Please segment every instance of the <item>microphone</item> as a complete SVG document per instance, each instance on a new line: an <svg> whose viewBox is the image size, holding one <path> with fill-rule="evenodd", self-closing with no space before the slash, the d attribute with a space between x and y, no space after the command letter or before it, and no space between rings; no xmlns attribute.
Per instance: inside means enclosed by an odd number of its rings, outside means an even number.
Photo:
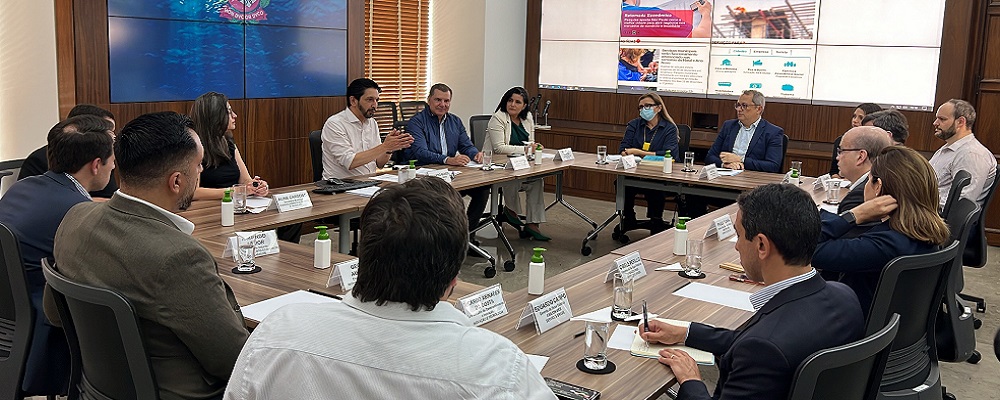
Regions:
<svg viewBox="0 0 1000 400"><path fill-rule="evenodd" d="M532 97L529 102L526 109L530 112L535 106L537 99L538 98Z"/></svg>
<svg viewBox="0 0 1000 400"><path fill-rule="evenodd" d="M542 95L539 93L534 99L534 107L532 113L534 115L538 116L538 107L540 106L541 102Z"/></svg>
<svg viewBox="0 0 1000 400"><path fill-rule="evenodd" d="M546 103L545 107L543 110L541 115L546 116L547 116L548 111L551 104L551 100L547 100Z"/></svg>

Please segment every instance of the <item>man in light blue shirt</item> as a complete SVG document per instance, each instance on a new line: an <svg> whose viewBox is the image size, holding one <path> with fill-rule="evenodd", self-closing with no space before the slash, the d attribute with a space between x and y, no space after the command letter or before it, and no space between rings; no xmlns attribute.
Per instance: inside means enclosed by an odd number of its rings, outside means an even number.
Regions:
<svg viewBox="0 0 1000 400"><path fill-rule="evenodd" d="M724 122L715 141L705 157L706 164L713 163L720 167L770 172L780 172L784 150L783 146L784 130L761 117L765 106L765 97L761 92L754 90L745 90L734 106L738 118Z"/></svg>

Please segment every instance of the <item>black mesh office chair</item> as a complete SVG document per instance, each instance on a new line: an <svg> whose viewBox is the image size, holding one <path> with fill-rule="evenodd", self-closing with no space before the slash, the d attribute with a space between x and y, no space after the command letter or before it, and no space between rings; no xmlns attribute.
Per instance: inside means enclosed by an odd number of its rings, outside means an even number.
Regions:
<svg viewBox="0 0 1000 400"><path fill-rule="evenodd" d="M13 175L15 171L19 169L24 164L24 159L15 159L13 160L0 161L0 179L7 176Z"/></svg>
<svg viewBox="0 0 1000 400"><path fill-rule="evenodd" d="M309 135L309 143L312 169L313 181L318 181L323 179L323 168L322 159L323 155L322 142L322 130L314 130ZM349 254L356 256L359 237L359 220L355 218L350 222L353 235L351 248ZM336 216L320 219L321 223L336 226L339 224L340 216Z"/></svg>
<svg viewBox="0 0 1000 400"><path fill-rule="evenodd" d="M32 337L35 320L35 313L31 303L19 243L13 232L4 225L0 224L0 266L4 279L0 279L0 398L21 399L26 395L21 391L25 364Z"/></svg>
<svg viewBox="0 0 1000 400"><path fill-rule="evenodd" d="M782 143L782 155L781 160L779 164L779 173L783 170L785 163L787 153L788 149L789 137L787 134L783 134Z"/></svg>
<svg viewBox="0 0 1000 400"><path fill-rule="evenodd" d="M941 250L921 255L900 256L890 261L882 271L867 323L866 335L874 334L888 324L893 314L899 314L902 320L881 380L880 399L918 399L941 398L942 390L935 343L935 322L951 266L958 253L958 242L953 242Z"/></svg>
<svg viewBox="0 0 1000 400"><path fill-rule="evenodd" d="M493 116L484 114L482 115L474 115L469 117L469 131L471 140L477 149L483 150L487 149L484 147L486 140L488 123Z"/></svg>
<svg viewBox="0 0 1000 400"><path fill-rule="evenodd" d="M985 218L991 202L996 192L997 186L1000 180L995 178L993 183L989 189L981 207L981 211L977 219L977 223L972 227L969 239L964 251L960 253L963 259L963 265L967 267L980 268L986 265L987 259L987 239L985 233ZM987 307L986 302L983 298L965 294L959 294L964 300L974 302L978 312L984 313ZM976 322L977 329L981 326L981 322Z"/></svg>
<svg viewBox="0 0 1000 400"><path fill-rule="evenodd" d="M879 331L858 341L844 345L819 351L806 358L797 369L789 395L788 400L839 400L843 399L874 400L878 395L881 378L889 355L890 346L898 331L900 316L894 313L888 324Z"/></svg>
<svg viewBox="0 0 1000 400"><path fill-rule="evenodd" d="M373 118L377 121L382 139L389 134L392 129L394 129L396 122L398 122L398 115L396 105L397 103L385 101L386 102L378 102L377 105L376 111Z"/></svg>
<svg viewBox="0 0 1000 400"><path fill-rule="evenodd" d="M43 261L42 267L47 283L52 288L52 296L58 309L60 318L70 344L74 386L83 398L104 400L121 399L158 399L158 389L145 347L138 319L128 299L113 291L72 282L61 275L54 267ZM78 324L74 321L86 321Z"/></svg>
<svg viewBox="0 0 1000 400"><path fill-rule="evenodd" d="M945 289L942 306L938 316L935 336L939 361L976 363L981 359L981 355L976 349L975 329L972 308L957 296L963 287L962 257L955 257L949 272L949 277ZM974 217L978 215L979 209L975 202L966 198L957 197L948 209L949 211L945 218L951 232L951 240L957 241L959 250L965 247L970 233L968 229L971 225Z"/></svg>
<svg viewBox="0 0 1000 400"><path fill-rule="evenodd" d="M426 107L426 103L423 101L405 101L399 103L398 108L399 115L398 122L404 126L409 120L413 116L418 113L422 111Z"/></svg>
<svg viewBox="0 0 1000 400"><path fill-rule="evenodd" d="M950 209L957 201L960 198L962 190L971 183L971 174L967 171L963 170L959 170L955 175L952 182L952 185L946 198L944 207L940 214L942 217L947 219Z"/></svg>

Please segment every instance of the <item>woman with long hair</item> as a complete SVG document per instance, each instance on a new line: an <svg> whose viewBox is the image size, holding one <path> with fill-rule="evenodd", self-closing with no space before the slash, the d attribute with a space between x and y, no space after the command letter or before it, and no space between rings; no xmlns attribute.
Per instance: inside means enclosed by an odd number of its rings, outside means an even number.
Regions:
<svg viewBox="0 0 1000 400"><path fill-rule="evenodd" d="M262 196L269 195L267 182L255 176L251 176L234 141L232 132L236 127L237 114L233 111L225 95L215 92L208 92L196 98L189 115L193 122L204 149L203 166L199 188L195 191L195 200L220 199L224 196L224 191L234 185L241 184L247 186L247 193Z"/></svg>
<svg viewBox="0 0 1000 400"><path fill-rule="evenodd" d="M873 161L869 179L865 188L865 203L839 215L822 211L822 234L813 258L813 266L821 270L841 273L839 280L852 288L857 294L867 316L882 270L889 261L899 256L923 254L935 251L949 240L949 229L937 211L939 195L934 170L926 159L913 149L902 146L886 147ZM853 227L869 222L879 222L870 229L856 238L843 238Z"/></svg>

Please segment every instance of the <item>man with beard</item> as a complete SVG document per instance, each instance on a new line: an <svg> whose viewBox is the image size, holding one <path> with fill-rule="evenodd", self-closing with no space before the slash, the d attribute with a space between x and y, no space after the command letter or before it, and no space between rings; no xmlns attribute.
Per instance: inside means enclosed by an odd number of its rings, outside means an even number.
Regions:
<svg viewBox="0 0 1000 400"><path fill-rule="evenodd" d="M122 129L113 147L121 186L107 203L79 203L66 214L55 235L54 250L58 271L73 282L115 290L130 301L139 319L145 345L162 399L212 398L222 395L239 353L248 336L242 313L231 289L220 277L213 257L191 234L195 225L175 213L188 207L198 186L202 166L203 148L190 119L173 111L141 115ZM46 287L45 314L57 326L62 324Z"/></svg>
<svg viewBox="0 0 1000 400"><path fill-rule="evenodd" d="M382 143L377 122L373 117L377 108L381 90L377 83L368 78L359 78L351 82L347 89L348 108L328 118L322 131L323 153L323 179L338 178L374 173L378 167L386 163L394 151L410 147L413 140L410 135L393 129Z"/></svg>
<svg viewBox="0 0 1000 400"><path fill-rule="evenodd" d="M995 179L997 163L991 151L978 141L972 131L976 117L976 111L969 102L958 99L951 99L939 107L934 124L936 137L947 142L933 156L930 160L937 176L940 197L939 208L943 209L955 175L959 170L965 170L971 174L972 179L970 184L962 190L961 196L977 202L981 207Z"/></svg>

